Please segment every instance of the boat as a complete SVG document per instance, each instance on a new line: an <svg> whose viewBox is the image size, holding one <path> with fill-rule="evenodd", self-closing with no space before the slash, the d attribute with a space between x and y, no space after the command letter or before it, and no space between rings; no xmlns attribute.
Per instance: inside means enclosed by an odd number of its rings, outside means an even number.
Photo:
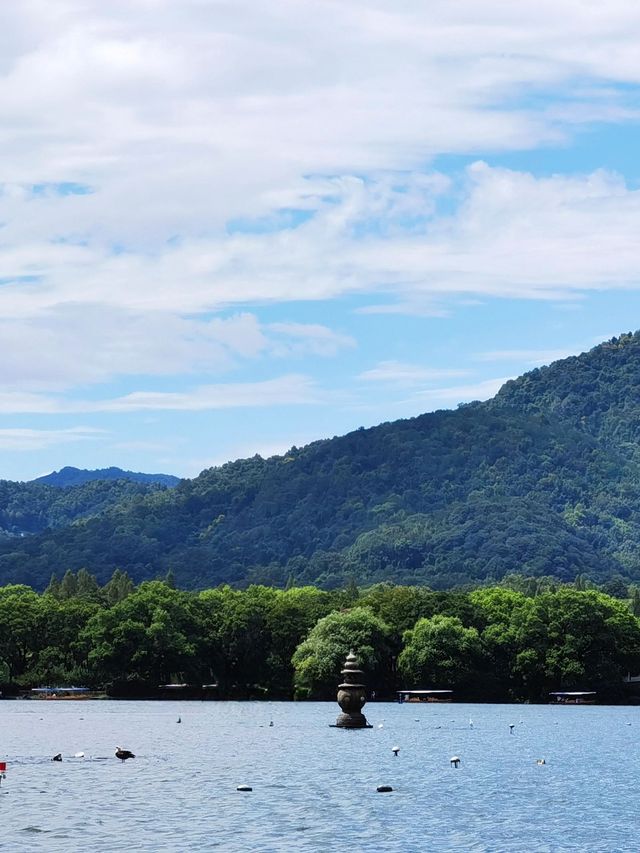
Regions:
<svg viewBox="0 0 640 853"><path fill-rule="evenodd" d="M552 698L552 704L573 705L594 705L597 701L597 695L595 691L556 691L549 694Z"/></svg>
<svg viewBox="0 0 640 853"><path fill-rule="evenodd" d="M410 702L437 702L442 703L451 702L453 698L453 691L449 689L437 690L429 689L408 690L405 689L396 691L399 703Z"/></svg>
<svg viewBox="0 0 640 853"><path fill-rule="evenodd" d="M44 687L32 688L31 692L35 698L46 699L83 699L96 698L99 693L92 692L90 688L70 686L68 687L60 686L62 687Z"/></svg>

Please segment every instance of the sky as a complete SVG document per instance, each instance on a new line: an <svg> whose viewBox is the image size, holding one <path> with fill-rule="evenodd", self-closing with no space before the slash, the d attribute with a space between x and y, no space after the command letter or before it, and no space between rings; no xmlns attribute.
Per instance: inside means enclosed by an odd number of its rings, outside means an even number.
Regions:
<svg viewBox="0 0 640 853"><path fill-rule="evenodd" d="M314 440L492 395L509 378L640 327L640 6L624 0L482 0L339 0L55 0L0 4L0 479L26 480L63 466L123 468L188 476L238 457L278 454Z"/></svg>

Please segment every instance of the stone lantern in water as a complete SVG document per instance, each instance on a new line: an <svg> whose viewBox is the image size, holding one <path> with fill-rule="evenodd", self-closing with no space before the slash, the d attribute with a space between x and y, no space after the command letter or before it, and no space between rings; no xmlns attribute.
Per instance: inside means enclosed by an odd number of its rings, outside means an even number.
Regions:
<svg viewBox="0 0 640 853"><path fill-rule="evenodd" d="M337 718L335 726L347 728L371 728L362 712L362 708L366 702L365 693L365 686L362 681L363 671L359 669L357 657L350 651L341 674L344 680L339 686L337 700L342 712Z"/></svg>

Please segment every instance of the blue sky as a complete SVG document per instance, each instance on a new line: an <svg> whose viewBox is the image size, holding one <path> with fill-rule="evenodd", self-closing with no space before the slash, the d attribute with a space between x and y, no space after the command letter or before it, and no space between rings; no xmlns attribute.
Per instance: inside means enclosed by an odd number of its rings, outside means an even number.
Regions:
<svg viewBox="0 0 640 853"><path fill-rule="evenodd" d="M601 6L568 0L476 3L292 0L174 1L29 0L1 10L0 127L0 478L27 479L66 465L93 468L110 465L189 476L239 456L268 455L349 430L493 395L504 380L640 326L640 97L640 10L620 0Z"/></svg>

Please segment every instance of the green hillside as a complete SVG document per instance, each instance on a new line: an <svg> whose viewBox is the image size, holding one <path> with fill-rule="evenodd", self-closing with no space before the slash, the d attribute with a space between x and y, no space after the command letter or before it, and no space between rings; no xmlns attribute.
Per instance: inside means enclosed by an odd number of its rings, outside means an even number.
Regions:
<svg viewBox="0 0 640 853"><path fill-rule="evenodd" d="M225 581L241 584L259 581L284 584L289 577L334 588L352 578L363 584L388 579L403 583L426 583L436 587L497 579L512 571L570 579L582 573L598 582L619 574L630 580L640 580L640 464L636 441L640 426L640 334L618 337L578 357L566 359L507 383L493 400L386 424L292 450L282 457L244 459L208 471L171 489L135 495L101 513L46 532L0 543L0 583L19 581L43 587L53 572L86 567L104 583L116 567L126 569L136 581L172 570L179 585L204 588Z"/></svg>
<svg viewBox="0 0 640 853"><path fill-rule="evenodd" d="M174 486L178 483L180 478L166 474L151 474L126 470L116 467L92 470L80 469L70 466L65 466L59 471L55 471L37 478L31 482L66 488L98 480L128 480L148 484L158 484L170 487Z"/></svg>

